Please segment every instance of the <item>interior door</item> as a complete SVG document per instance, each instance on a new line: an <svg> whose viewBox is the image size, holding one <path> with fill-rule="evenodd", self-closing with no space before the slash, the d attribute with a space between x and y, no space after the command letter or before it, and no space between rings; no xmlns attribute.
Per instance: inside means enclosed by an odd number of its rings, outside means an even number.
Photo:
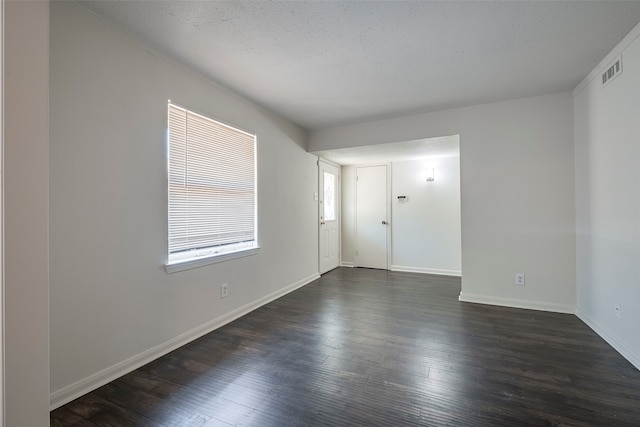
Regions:
<svg viewBox="0 0 640 427"><path fill-rule="evenodd" d="M356 173L356 241L357 246L355 260L355 266L382 269L388 269L388 230L389 222L387 216L388 207L387 200L387 165L380 166L358 167Z"/></svg>
<svg viewBox="0 0 640 427"><path fill-rule="evenodd" d="M319 271L321 274L338 267L340 260L339 218L340 214L339 204L340 184L340 171L338 167L321 160L318 162L319 168L319 216L320 220L319 229Z"/></svg>

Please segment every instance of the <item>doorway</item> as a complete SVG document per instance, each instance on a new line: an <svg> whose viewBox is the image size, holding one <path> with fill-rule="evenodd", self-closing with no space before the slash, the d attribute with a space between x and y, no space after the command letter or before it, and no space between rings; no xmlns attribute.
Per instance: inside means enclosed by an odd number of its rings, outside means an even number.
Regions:
<svg viewBox="0 0 640 427"><path fill-rule="evenodd" d="M458 276L462 275L461 260L460 152L460 135L450 135L441 137L321 151L313 153L335 164L339 164L341 176L340 265L344 267L355 267L372 264L376 268L385 268L383 263L371 264L363 261L363 238L357 236L356 177L357 169L369 166L387 165L387 261L386 270ZM427 174L428 169L434 178L428 179Z"/></svg>
<svg viewBox="0 0 640 427"><path fill-rule="evenodd" d="M319 199L319 273L322 274L338 267L340 262L340 168L323 160L319 160L318 164Z"/></svg>
<svg viewBox="0 0 640 427"><path fill-rule="evenodd" d="M356 249L354 266L381 269L388 269L389 264L388 260L389 226L388 166L384 165L359 167L356 168Z"/></svg>

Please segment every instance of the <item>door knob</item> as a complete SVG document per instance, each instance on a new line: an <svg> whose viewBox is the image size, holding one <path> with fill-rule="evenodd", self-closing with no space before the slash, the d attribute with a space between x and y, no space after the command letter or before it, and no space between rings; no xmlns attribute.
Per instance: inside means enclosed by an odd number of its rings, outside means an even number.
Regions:
<svg viewBox="0 0 640 427"><path fill-rule="evenodd" d="M386 225L387 223L384 219L382 222L383 225Z"/></svg>

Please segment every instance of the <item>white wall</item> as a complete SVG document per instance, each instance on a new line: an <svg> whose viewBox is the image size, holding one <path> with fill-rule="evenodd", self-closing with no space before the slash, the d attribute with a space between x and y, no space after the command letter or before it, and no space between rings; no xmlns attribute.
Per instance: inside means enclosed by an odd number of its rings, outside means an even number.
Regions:
<svg viewBox="0 0 640 427"><path fill-rule="evenodd" d="M355 209L356 191L356 166L346 165L341 167L341 266L353 267L354 263L356 246L355 221L356 213Z"/></svg>
<svg viewBox="0 0 640 427"><path fill-rule="evenodd" d="M318 275L317 205L312 196L317 190L317 159L305 151L305 132L144 46L138 41L74 5L53 2L51 14L50 247L51 276L51 399L55 407L271 299L313 279ZM259 241L262 247L258 255L167 275L163 267L167 257L167 224L165 131L168 99L258 135ZM221 301L219 285L229 283L229 297Z"/></svg>
<svg viewBox="0 0 640 427"><path fill-rule="evenodd" d="M461 242L460 179L459 156L451 157L392 162L391 173L392 193L391 197L392 215L391 223L392 231L391 270L440 274L461 275ZM435 168L435 181L426 182L426 168ZM401 195L407 196L406 202L400 202L396 196Z"/></svg>
<svg viewBox="0 0 640 427"><path fill-rule="evenodd" d="M309 150L314 151L460 134L462 253L462 300L573 313L575 306L575 258L574 173L572 97L570 93L554 94L344 126L311 132L309 136ZM517 272L526 273L526 287L514 287L514 277Z"/></svg>
<svg viewBox="0 0 640 427"><path fill-rule="evenodd" d="M576 185L577 279L577 314L640 369L640 335L637 330L640 323L640 170L638 166L640 159L640 40L640 24L629 35L574 92ZM622 52L623 73L603 88L600 75L608 68L611 59ZM616 318L614 308L616 304L620 304L621 316Z"/></svg>
<svg viewBox="0 0 640 427"><path fill-rule="evenodd" d="M48 94L49 4L45 1L7 1L4 5L4 129L4 279L5 419L5 426L49 426L49 353L48 330L48 202L49 152L48 119L49 113Z"/></svg>

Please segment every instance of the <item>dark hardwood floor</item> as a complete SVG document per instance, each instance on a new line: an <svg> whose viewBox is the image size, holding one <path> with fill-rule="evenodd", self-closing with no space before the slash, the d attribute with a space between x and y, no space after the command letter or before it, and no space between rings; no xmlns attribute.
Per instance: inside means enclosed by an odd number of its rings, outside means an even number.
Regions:
<svg viewBox="0 0 640 427"><path fill-rule="evenodd" d="M50 413L52 426L292 426L315 425L346 426L640 426L640 373L574 315L459 303L460 282L458 278L374 270L341 268L278 300Z"/></svg>

